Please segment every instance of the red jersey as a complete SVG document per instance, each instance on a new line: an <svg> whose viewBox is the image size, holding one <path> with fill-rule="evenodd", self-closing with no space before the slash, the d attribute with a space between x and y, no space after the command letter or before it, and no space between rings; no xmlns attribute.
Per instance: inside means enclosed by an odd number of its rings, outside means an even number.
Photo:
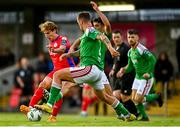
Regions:
<svg viewBox="0 0 180 127"><path fill-rule="evenodd" d="M64 60L60 61L60 55L61 57L62 53L57 53L49 52L51 58L54 66L54 70L58 70L64 68L70 67L74 67L75 66L74 62L72 58L62 59ZM70 47L70 43L68 39L66 38L68 37L61 36L59 35L54 41L50 42L49 46L50 46L55 49L59 48L61 45L66 46L66 50L65 52L67 53Z"/></svg>

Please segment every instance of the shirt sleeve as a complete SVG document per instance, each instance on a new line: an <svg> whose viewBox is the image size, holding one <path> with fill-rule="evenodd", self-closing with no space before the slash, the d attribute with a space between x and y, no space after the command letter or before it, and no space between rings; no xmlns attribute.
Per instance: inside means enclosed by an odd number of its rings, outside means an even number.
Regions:
<svg viewBox="0 0 180 127"><path fill-rule="evenodd" d="M99 33L101 32L97 31L94 27L90 27L86 29L85 35L90 38L94 40L96 39L97 35L101 34Z"/></svg>
<svg viewBox="0 0 180 127"><path fill-rule="evenodd" d="M150 51L146 50L144 50L142 56L143 54L143 57L147 60L149 64L149 69L148 67L147 72L151 72L151 74L154 70L156 62L156 58L155 57Z"/></svg>

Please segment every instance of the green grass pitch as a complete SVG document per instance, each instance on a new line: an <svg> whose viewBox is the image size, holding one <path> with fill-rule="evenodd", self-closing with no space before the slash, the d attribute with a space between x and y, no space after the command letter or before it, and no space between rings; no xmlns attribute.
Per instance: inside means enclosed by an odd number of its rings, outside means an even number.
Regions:
<svg viewBox="0 0 180 127"><path fill-rule="evenodd" d="M24 126L22 127L27 126L78 126L76 127L85 126L109 126L107 127L114 126L156 126L180 126L180 117L165 117L161 116L161 117L154 116L150 116L150 121L148 122L141 122L137 121L129 122L124 122L120 120L116 119L116 117L114 116L89 116L85 118L81 117L78 115L63 115L63 114L58 116L58 122L54 123L50 123L46 121L48 116L47 114L43 114L41 121L37 122L32 122L28 121L24 114L17 113L0 113L0 126Z"/></svg>

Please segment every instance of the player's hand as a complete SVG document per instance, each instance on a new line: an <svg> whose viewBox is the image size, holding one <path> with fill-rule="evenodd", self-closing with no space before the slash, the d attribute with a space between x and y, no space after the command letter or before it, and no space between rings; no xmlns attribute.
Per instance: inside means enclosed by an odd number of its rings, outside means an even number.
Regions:
<svg viewBox="0 0 180 127"><path fill-rule="evenodd" d="M59 60L61 61L66 58L70 57L70 53L64 53L60 56Z"/></svg>
<svg viewBox="0 0 180 127"><path fill-rule="evenodd" d="M116 57L120 55L118 51L116 51L112 46L110 49L109 47L110 54L111 52L112 57Z"/></svg>
<svg viewBox="0 0 180 127"><path fill-rule="evenodd" d="M146 79L149 79L150 75L151 74L146 73L144 75L143 73L143 77Z"/></svg>
<svg viewBox="0 0 180 127"><path fill-rule="evenodd" d="M117 73L116 76L117 78L121 78L124 74L125 72L125 68L121 68Z"/></svg>
<svg viewBox="0 0 180 127"><path fill-rule="evenodd" d="M94 1L91 1L90 3L95 11L98 11L99 9L97 5Z"/></svg>
<svg viewBox="0 0 180 127"><path fill-rule="evenodd" d="M109 77L112 77L114 74L114 70L112 69L109 74Z"/></svg>
<svg viewBox="0 0 180 127"><path fill-rule="evenodd" d="M75 49L71 46L68 52L70 53L75 51Z"/></svg>

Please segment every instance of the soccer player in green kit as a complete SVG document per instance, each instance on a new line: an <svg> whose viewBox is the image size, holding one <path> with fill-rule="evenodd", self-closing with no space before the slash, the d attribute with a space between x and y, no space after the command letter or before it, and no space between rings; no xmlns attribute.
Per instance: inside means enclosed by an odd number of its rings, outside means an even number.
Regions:
<svg viewBox="0 0 180 127"><path fill-rule="evenodd" d="M110 41L111 39L112 32L110 23L106 16L100 11L98 5L93 1L90 2L90 3L95 11L99 17L92 20L92 24L95 29L101 32L107 36ZM82 111L81 112L81 116L87 116L87 112L88 106L94 102L95 101L97 101L97 98L95 94L94 93L93 88L88 85L83 85L82 102L82 108L81 106ZM102 82L103 82L106 92L109 92L107 93L112 94L112 92L110 84L106 76L102 76L104 77ZM107 49L105 45L106 44L101 43L102 61L104 61L104 65L105 63L105 54ZM77 44L73 43L73 45L69 48L71 49L72 47L74 50L77 46ZM103 103L104 108L107 105ZM75 45L76 47L74 47ZM97 102L96 104L98 104Z"/></svg>
<svg viewBox="0 0 180 127"><path fill-rule="evenodd" d="M53 76L53 82L51 88L51 93L47 104L41 105L36 105L35 107L39 109L41 109L48 112L52 110L52 107L59 92L61 92L62 80L65 80L77 83L78 84L87 83L92 86L98 98L105 102L113 107L119 117L122 113L123 114L126 121L132 121L136 119L134 115L129 113L119 101L113 96L107 92L106 92L104 88L104 84L102 83L102 79L105 75L103 71L104 67L104 64L102 60L101 43L103 43L104 42L110 52L112 56L117 56L119 55L116 51L112 46L108 38L103 34L98 31L93 27L92 27L90 15L88 12L82 12L78 15L77 20L78 24L80 28L84 33L81 38L80 48L80 52L79 50L75 52L71 53L67 53L61 57L62 59L66 57L80 56L80 67L73 67L64 69L60 71L57 71Z"/></svg>
<svg viewBox="0 0 180 127"><path fill-rule="evenodd" d="M145 101L147 102L154 101L156 100L159 104L160 108L161 107L163 103L160 94L149 94L149 92L154 82L154 69L156 61L156 59L154 55L145 47L140 43L139 42L139 36L137 30L133 29L129 29L127 33L127 38L129 45L130 43L131 48L128 53L128 63L125 67L121 68L119 72L117 74L118 77L122 77L124 73L126 73L130 72L134 69L135 69L136 75L133 83L132 90L132 100L134 101L139 112L142 117L141 117L140 121L149 121L149 119L145 111L143 103Z"/></svg>

